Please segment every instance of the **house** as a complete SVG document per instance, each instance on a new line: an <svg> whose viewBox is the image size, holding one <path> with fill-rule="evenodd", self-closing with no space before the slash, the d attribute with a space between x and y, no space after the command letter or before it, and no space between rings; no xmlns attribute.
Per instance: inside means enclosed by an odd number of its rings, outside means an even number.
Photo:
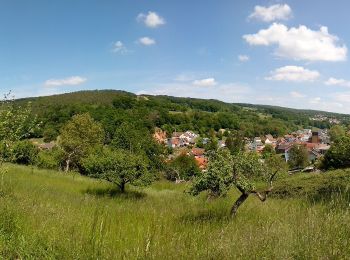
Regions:
<svg viewBox="0 0 350 260"><path fill-rule="evenodd" d="M159 128L156 128L154 133L153 136L153 137L158 143L162 144L166 143L167 139L166 132Z"/></svg>
<svg viewBox="0 0 350 260"><path fill-rule="evenodd" d="M186 142L183 141L185 140L178 138L171 137L173 138L169 138L167 142L168 147L175 148L186 146Z"/></svg>
<svg viewBox="0 0 350 260"><path fill-rule="evenodd" d="M226 129L219 129L219 131L218 132L223 135L226 131Z"/></svg>
<svg viewBox="0 0 350 260"><path fill-rule="evenodd" d="M172 137L175 138L181 138L179 137L185 133L182 132L176 132L176 131L172 133Z"/></svg>
<svg viewBox="0 0 350 260"><path fill-rule="evenodd" d="M294 135L285 135L284 138L286 142L292 142L296 141L296 139Z"/></svg>
<svg viewBox="0 0 350 260"><path fill-rule="evenodd" d="M330 145L326 144L320 144L316 147L318 148L315 148L316 151L323 155L330 149Z"/></svg>
<svg viewBox="0 0 350 260"><path fill-rule="evenodd" d="M286 143L280 143L276 148L276 153L279 154L283 154L286 161L288 161L289 157L289 149L292 147L293 143L289 143L285 142Z"/></svg>
<svg viewBox="0 0 350 260"><path fill-rule="evenodd" d="M194 156L196 157L200 157L204 156L205 150L206 149L200 148L193 148L190 153Z"/></svg>
<svg viewBox="0 0 350 260"><path fill-rule="evenodd" d="M268 144L274 146L276 145L277 141L271 134L269 134L265 136L265 144Z"/></svg>
<svg viewBox="0 0 350 260"><path fill-rule="evenodd" d="M207 166L208 162L208 159L204 157L195 157L195 159L197 163L197 164L201 170L205 170Z"/></svg>
<svg viewBox="0 0 350 260"><path fill-rule="evenodd" d="M316 143L300 142L296 143L294 143L305 147L306 148L308 153L308 157L309 161L314 161L320 158L322 155L319 149L320 144ZM290 160L289 159L289 151L293 144L291 144L290 147L286 148L285 151L284 156L286 161ZM326 148L325 146L324 148Z"/></svg>
<svg viewBox="0 0 350 260"><path fill-rule="evenodd" d="M251 149L255 151L261 151L263 149L264 145L262 142L261 138L259 137L255 137L251 145Z"/></svg>
<svg viewBox="0 0 350 260"><path fill-rule="evenodd" d="M208 138L203 138L202 140L202 144L205 145L209 143L210 139Z"/></svg>
<svg viewBox="0 0 350 260"><path fill-rule="evenodd" d="M226 147L226 142L224 140L220 140L218 143L218 147L221 148Z"/></svg>
<svg viewBox="0 0 350 260"><path fill-rule="evenodd" d="M320 143L319 132L317 131L313 131L309 141L312 143Z"/></svg>
<svg viewBox="0 0 350 260"><path fill-rule="evenodd" d="M179 138L183 139L184 140L189 144L195 144L196 139L200 136L191 131L186 131L186 132L180 135Z"/></svg>

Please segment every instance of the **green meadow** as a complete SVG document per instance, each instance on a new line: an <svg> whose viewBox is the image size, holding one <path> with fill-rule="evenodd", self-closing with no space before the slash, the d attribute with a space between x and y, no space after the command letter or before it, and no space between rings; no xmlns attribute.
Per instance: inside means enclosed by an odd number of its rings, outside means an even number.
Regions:
<svg viewBox="0 0 350 260"><path fill-rule="evenodd" d="M7 165L8 171L0 177L0 259L345 259L350 258L350 203L348 191L350 171L339 171L322 174L302 174L277 180L273 195L264 204L252 196L243 204L235 218L229 218L230 207L239 194L233 190L227 197L208 201L204 193L198 197L193 197L184 192L188 187L184 184L176 184L161 180L148 187L141 189L128 186L126 194L122 194L109 183L71 173L67 174L23 166Z"/></svg>

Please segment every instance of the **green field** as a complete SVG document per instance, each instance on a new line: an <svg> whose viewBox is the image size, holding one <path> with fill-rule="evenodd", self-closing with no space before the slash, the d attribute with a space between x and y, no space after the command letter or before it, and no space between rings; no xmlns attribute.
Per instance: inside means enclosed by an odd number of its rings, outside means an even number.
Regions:
<svg viewBox="0 0 350 260"><path fill-rule="evenodd" d="M230 206L238 194L233 192L227 197L207 202L206 196L192 197L183 192L187 186L160 181L145 189L128 188L128 193L122 195L108 183L72 174L66 174L27 167L9 165L9 172L0 177L0 258L7 259L343 259L350 258L350 206L347 193L347 187L349 172L340 171L333 173L334 177L311 175L301 175L290 178L290 186L287 178L276 183L277 191L274 198L269 198L264 204L252 197L240 208L236 218L230 220L229 215ZM331 184L334 178L344 187L337 192ZM303 191L309 189L314 196L305 197ZM330 189L337 193L330 194Z"/></svg>

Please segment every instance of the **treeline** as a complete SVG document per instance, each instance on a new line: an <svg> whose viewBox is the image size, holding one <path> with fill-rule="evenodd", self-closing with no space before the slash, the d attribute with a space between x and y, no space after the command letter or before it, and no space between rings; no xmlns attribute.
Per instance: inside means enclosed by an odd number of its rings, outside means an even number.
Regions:
<svg viewBox="0 0 350 260"><path fill-rule="evenodd" d="M208 100L162 96L139 96L126 92L109 90L95 91L84 91L60 95L18 100L19 105L31 101L33 109L33 114L37 114L42 126L38 131L34 133L32 137L44 137L46 141L54 140L59 134L59 130L72 116L77 114L88 113L97 121L101 123L105 133L105 140L108 144L112 140L117 126L124 122L128 122L151 131L156 127L161 128L169 133L177 131L193 130L205 136L210 130L229 129L240 132L243 136L251 137L269 134L280 136L300 128L315 127L323 128L331 126L326 122L309 121L310 113L298 112L298 110L264 106L256 106L243 104L230 104L214 100Z"/></svg>

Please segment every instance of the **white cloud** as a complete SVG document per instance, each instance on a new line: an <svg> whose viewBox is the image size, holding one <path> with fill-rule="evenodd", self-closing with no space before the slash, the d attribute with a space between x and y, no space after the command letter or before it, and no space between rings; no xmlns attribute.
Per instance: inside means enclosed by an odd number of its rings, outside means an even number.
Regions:
<svg viewBox="0 0 350 260"><path fill-rule="evenodd" d="M340 93L335 93L333 96L334 99L338 102L350 103L350 92L338 92Z"/></svg>
<svg viewBox="0 0 350 260"><path fill-rule="evenodd" d="M201 87L208 87L217 85L217 83L215 79L213 78L205 78L207 79L202 79L193 81L193 85Z"/></svg>
<svg viewBox="0 0 350 260"><path fill-rule="evenodd" d="M323 26L317 31L312 30L301 24L298 28L295 27L289 28L283 24L273 23L269 28L261 30L255 34L247 34L242 37L251 45L265 45L263 46L277 45L277 48L274 54L280 57L293 59L296 60L319 61L344 61L347 57L347 48L344 44L342 45L337 44L340 39L336 36L328 33L328 27Z"/></svg>
<svg viewBox="0 0 350 260"><path fill-rule="evenodd" d="M304 98L307 96L299 92L295 91L292 91L289 93L291 97L296 98Z"/></svg>
<svg viewBox="0 0 350 260"><path fill-rule="evenodd" d="M82 84L87 81L87 79L79 76L73 76L71 77L70 77L62 79L50 79L46 81L45 81L44 85L48 87L66 86L68 85L72 86L73 85L78 85Z"/></svg>
<svg viewBox="0 0 350 260"><path fill-rule="evenodd" d="M250 57L246 55L238 55L238 60L242 62L245 62L250 60Z"/></svg>
<svg viewBox="0 0 350 260"><path fill-rule="evenodd" d="M121 41L118 41L113 44L113 48L112 51L116 53L125 54L129 52L127 48L125 46Z"/></svg>
<svg viewBox="0 0 350 260"><path fill-rule="evenodd" d="M156 41L154 39L147 37L143 37L139 39L139 43L141 43L143 45L148 46L156 44Z"/></svg>
<svg viewBox="0 0 350 260"><path fill-rule="evenodd" d="M297 66L285 66L274 70L270 72L271 76L265 78L266 80L283 81L289 81L300 82L307 81L311 82L317 79L320 75L319 71L305 69L305 68Z"/></svg>
<svg viewBox="0 0 350 260"><path fill-rule="evenodd" d="M152 28L156 28L166 23L164 18L160 16L155 12L153 12L149 11L148 14L146 14L140 13L137 17L137 21L140 22L144 23L146 26Z"/></svg>
<svg viewBox="0 0 350 260"><path fill-rule="evenodd" d="M321 100L321 98L319 97L314 97L316 98L312 98L309 102L311 104L319 104Z"/></svg>
<svg viewBox="0 0 350 260"><path fill-rule="evenodd" d="M260 6L259 5L255 6L254 11L253 13L249 15L249 18L259 20L265 22L271 22L277 20L287 20L291 18L292 16L292 10L289 5L285 4L275 4L277 5L272 5L268 7Z"/></svg>
<svg viewBox="0 0 350 260"><path fill-rule="evenodd" d="M350 87L350 81L349 81L342 79L337 79L332 77L330 78L326 81L325 82L326 85L333 85L346 87Z"/></svg>

